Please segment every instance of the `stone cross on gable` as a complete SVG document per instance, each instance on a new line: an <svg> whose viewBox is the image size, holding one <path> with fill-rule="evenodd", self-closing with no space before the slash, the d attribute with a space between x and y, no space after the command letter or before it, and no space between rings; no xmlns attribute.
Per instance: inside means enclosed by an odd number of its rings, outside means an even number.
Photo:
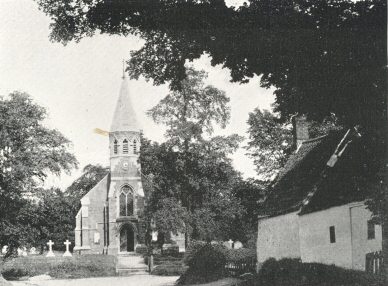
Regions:
<svg viewBox="0 0 388 286"><path fill-rule="evenodd" d="M63 243L66 245L66 252L62 255L66 257L66 256L68 257L72 256L72 255L69 250L69 246L71 245L71 241L70 243L67 239L66 242Z"/></svg>
<svg viewBox="0 0 388 286"><path fill-rule="evenodd" d="M53 243L50 239L49 242L46 244L49 246L49 250L46 256L47 257L54 257L55 255L52 250L52 245L54 245L54 241Z"/></svg>

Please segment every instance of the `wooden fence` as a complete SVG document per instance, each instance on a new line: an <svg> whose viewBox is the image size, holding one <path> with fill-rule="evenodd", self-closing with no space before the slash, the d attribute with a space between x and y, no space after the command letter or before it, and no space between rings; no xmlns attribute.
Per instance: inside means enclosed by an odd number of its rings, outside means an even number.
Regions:
<svg viewBox="0 0 388 286"><path fill-rule="evenodd" d="M241 275L245 273L255 273L256 271L256 266L257 264L256 259L251 258L253 259L248 259L235 262L230 261L226 263L225 268L226 271L229 276L236 277Z"/></svg>
<svg viewBox="0 0 388 286"><path fill-rule="evenodd" d="M366 259L365 268L366 272L374 274L380 274L382 273L383 265L384 260L383 259L382 251L377 251L379 252L375 252L367 253L366 255Z"/></svg>

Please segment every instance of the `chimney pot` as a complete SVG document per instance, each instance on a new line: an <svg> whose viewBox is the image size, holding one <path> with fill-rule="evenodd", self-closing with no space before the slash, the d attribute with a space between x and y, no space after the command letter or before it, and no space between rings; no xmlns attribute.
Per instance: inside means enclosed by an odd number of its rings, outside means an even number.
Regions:
<svg viewBox="0 0 388 286"><path fill-rule="evenodd" d="M310 124L307 119L305 115L297 115L299 116L294 116L292 119L293 127L294 145L297 149L301 145L303 141L305 141L309 139L309 128Z"/></svg>

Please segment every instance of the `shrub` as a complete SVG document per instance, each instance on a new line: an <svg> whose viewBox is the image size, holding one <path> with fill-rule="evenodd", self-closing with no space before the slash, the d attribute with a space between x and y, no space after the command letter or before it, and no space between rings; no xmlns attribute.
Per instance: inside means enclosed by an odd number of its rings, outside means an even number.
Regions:
<svg viewBox="0 0 388 286"><path fill-rule="evenodd" d="M256 250L254 249L240 248L242 249L225 249L225 255L228 262L237 262L249 260L256 260Z"/></svg>
<svg viewBox="0 0 388 286"><path fill-rule="evenodd" d="M7 280L15 280L21 277L25 276L29 276L29 272L25 269L15 268L7 268L9 269L4 269L2 272L3 277Z"/></svg>
<svg viewBox="0 0 388 286"><path fill-rule="evenodd" d="M184 263L187 264L191 260L198 250L199 250L204 246L206 245L206 242L193 240L190 243L190 244L184 255Z"/></svg>
<svg viewBox="0 0 388 286"><path fill-rule="evenodd" d="M342 268L332 265L328 265L317 263L303 263L296 259L284 259L277 261L272 258L263 263L256 280L256 285L265 286L270 286L274 285L281 286L311 285L324 286L351 286L355 285L360 286L383 286L383 282L381 278L361 271L351 270Z"/></svg>
<svg viewBox="0 0 388 286"><path fill-rule="evenodd" d="M166 263L168 264L159 265L155 266L151 273L152 275L169 276L178 276L182 275L186 271L186 267L181 264L172 264Z"/></svg>
<svg viewBox="0 0 388 286"><path fill-rule="evenodd" d="M179 247L178 245L170 244L166 244L162 246L163 250L163 252L162 250L163 255L171 255L171 256L179 254Z"/></svg>
<svg viewBox="0 0 388 286"><path fill-rule="evenodd" d="M177 283L180 285L196 284L201 283L205 283L217 280L224 277L224 269L226 261L225 254L224 255L225 250L222 246L216 245L206 244L199 249L193 253L191 253L191 258L187 260L188 268L184 274L178 279Z"/></svg>
<svg viewBox="0 0 388 286"><path fill-rule="evenodd" d="M135 250L136 252L137 253L142 255L146 255L148 252L148 247L145 245L138 245Z"/></svg>
<svg viewBox="0 0 388 286"><path fill-rule="evenodd" d="M68 257L64 257L58 256L54 258L49 258L42 256L18 257L7 262L3 265L2 274L6 279L13 280L26 276L33 276L47 274L54 278L80 278L102 276L115 276L115 257L108 255L95 255L91 254L87 255Z"/></svg>

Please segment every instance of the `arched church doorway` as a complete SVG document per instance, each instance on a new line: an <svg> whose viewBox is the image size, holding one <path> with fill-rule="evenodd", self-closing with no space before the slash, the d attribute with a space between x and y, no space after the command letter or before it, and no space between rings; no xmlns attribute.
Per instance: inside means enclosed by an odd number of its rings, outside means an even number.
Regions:
<svg viewBox="0 0 388 286"><path fill-rule="evenodd" d="M128 224L126 224L121 228L120 233L120 252L133 252L134 250L135 238L135 234L132 226Z"/></svg>

